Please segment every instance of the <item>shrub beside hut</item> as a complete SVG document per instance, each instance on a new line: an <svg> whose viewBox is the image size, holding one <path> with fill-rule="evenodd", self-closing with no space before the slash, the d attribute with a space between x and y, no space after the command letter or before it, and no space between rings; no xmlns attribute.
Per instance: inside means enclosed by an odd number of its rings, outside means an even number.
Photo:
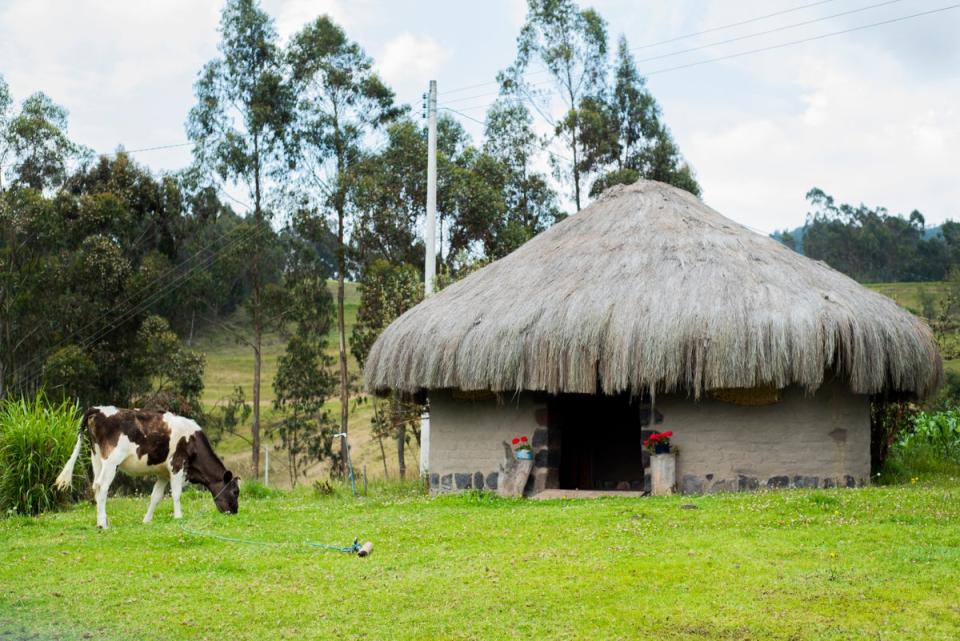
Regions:
<svg viewBox="0 0 960 641"><path fill-rule="evenodd" d="M870 475L870 397L925 397L936 389L942 377L942 360L928 326L884 296L869 290L825 264L807 258L720 215L691 194L652 180L609 189L593 204L546 231L513 252L425 300L392 323L373 345L366 363L365 382L372 392L427 393L430 411L429 475L432 491L495 488L506 441L518 434L530 434L536 461L527 493L548 489L644 489L648 458L641 444L652 432L669 429L678 452L677 477L681 492L757 489L763 487L824 487L865 484Z"/></svg>

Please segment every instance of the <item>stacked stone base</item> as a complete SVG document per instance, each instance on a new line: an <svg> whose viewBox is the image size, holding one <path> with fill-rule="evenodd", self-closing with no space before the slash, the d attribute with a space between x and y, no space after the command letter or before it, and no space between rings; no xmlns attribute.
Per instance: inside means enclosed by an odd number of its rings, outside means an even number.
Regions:
<svg viewBox="0 0 960 641"><path fill-rule="evenodd" d="M679 491L683 494L699 494L719 492L729 492L752 491L763 489L785 489L822 488L826 489L841 487L852 488L865 486L869 481L864 478L856 478L850 475L836 478L831 477L821 478L816 476L780 475L764 479L742 475L735 478L725 479L716 479L712 473L702 476L684 474L678 481Z"/></svg>

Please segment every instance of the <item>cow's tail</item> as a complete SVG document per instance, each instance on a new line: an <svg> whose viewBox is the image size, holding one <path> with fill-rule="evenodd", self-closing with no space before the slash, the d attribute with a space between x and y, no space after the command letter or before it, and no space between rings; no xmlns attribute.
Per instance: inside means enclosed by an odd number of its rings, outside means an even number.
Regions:
<svg viewBox="0 0 960 641"><path fill-rule="evenodd" d="M77 439L72 453L62 470L55 481L55 488L62 490L66 490L71 489L74 469L81 450L83 436L90 411L83 415L77 434Z"/></svg>

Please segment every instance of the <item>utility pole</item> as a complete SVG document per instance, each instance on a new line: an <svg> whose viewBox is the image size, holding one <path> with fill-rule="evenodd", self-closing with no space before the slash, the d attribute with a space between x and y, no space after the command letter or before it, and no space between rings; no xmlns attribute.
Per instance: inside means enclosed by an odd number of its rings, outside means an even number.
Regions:
<svg viewBox="0 0 960 641"><path fill-rule="evenodd" d="M436 201L437 167L436 151L437 143L437 84L435 80L431 80L429 84L429 91L427 99L428 139L427 184L426 224L424 238L426 247L425 260L425 275L424 279L425 297L429 297L434 291L436 260L435 238L436 234Z"/></svg>
<svg viewBox="0 0 960 641"><path fill-rule="evenodd" d="M434 291L436 260L435 236L436 232L436 201L437 167L436 151L437 145L437 83L432 79L429 84L429 92L427 99L428 139L427 181L426 227L424 235L426 248L425 257L424 287L425 298L430 296ZM430 419L429 410L426 410L421 417L420 475L424 476L428 473L429 467L430 435Z"/></svg>

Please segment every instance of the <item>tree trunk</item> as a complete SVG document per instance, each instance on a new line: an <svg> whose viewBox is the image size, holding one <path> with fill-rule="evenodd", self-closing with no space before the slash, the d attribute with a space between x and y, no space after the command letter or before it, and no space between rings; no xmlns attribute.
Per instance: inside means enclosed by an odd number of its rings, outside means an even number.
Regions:
<svg viewBox="0 0 960 641"><path fill-rule="evenodd" d="M384 479L387 480L389 479L388 467L386 462L386 458L382 435L378 433L377 436L378 441L381 452L382 459L384 470Z"/></svg>
<svg viewBox="0 0 960 641"><path fill-rule="evenodd" d="M344 479L347 475L347 442L349 407L349 391L348 366L346 348L344 304L345 292L345 275L344 214L342 203L338 203L338 277L337 302L340 384L341 418L340 422L341 440L341 450L343 454L341 462L341 471Z"/></svg>
<svg viewBox="0 0 960 641"><path fill-rule="evenodd" d="M401 481L405 479L406 468L405 461L405 452L406 422L400 412L399 402L394 392L391 402L391 420L395 427L397 446L399 477Z"/></svg>

